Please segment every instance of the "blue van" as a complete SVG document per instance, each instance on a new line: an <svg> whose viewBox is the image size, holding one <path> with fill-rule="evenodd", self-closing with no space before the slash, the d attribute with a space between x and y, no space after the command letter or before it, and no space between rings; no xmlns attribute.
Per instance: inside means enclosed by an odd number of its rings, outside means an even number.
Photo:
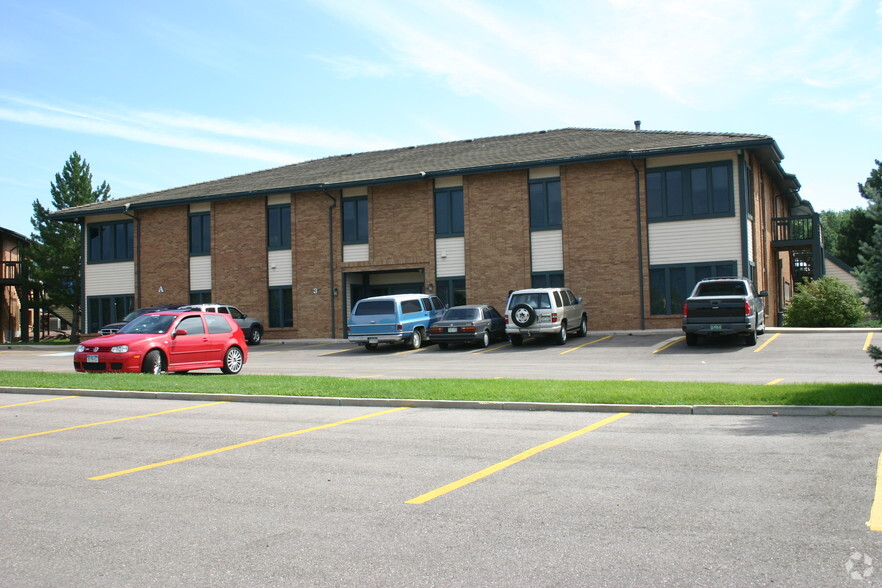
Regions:
<svg viewBox="0 0 882 588"><path fill-rule="evenodd" d="M426 340L429 327L442 317L446 307L437 296L422 294L399 294L366 298L358 301L353 308L348 321L348 340L363 345L369 350L376 350L380 343L406 343L413 349L419 349Z"/></svg>

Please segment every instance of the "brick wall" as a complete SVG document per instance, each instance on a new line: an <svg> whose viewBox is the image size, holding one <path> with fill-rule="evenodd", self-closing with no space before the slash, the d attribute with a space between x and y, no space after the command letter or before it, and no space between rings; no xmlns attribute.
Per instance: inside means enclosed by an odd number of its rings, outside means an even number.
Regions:
<svg viewBox="0 0 882 588"><path fill-rule="evenodd" d="M330 286L329 257L328 208L333 204L322 192L295 194L292 205L292 246L294 261L293 309L295 333L300 337L330 337L332 291ZM336 204L332 212L333 233L335 254L335 278L334 287L341 291L339 280L342 255L340 225L341 210L339 192L334 192ZM336 337L342 336L342 308L337 301L343 297L338 296L334 303Z"/></svg>
<svg viewBox="0 0 882 588"><path fill-rule="evenodd" d="M468 302L491 304L503 313L508 291L531 287L531 272L529 218L528 175L526 171L506 172L465 176L464 181L466 282Z"/></svg>
<svg viewBox="0 0 882 588"><path fill-rule="evenodd" d="M580 297L589 313L589 329L640 329L640 271L638 264L635 182L635 172L629 161L611 161L574 165L562 168L562 187L564 194L564 259L566 284Z"/></svg>
<svg viewBox="0 0 882 588"><path fill-rule="evenodd" d="M212 301L236 306L246 314L260 318L266 324L268 315L266 224L266 203L264 197L216 202L212 204L211 223L212 285Z"/></svg>
<svg viewBox="0 0 882 588"><path fill-rule="evenodd" d="M426 282L434 280L434 247L433 192L431 180L422 182L395 184L373 187L369 191L368 203L369 214L370 264L379 267L400 264L426 268Z"/></svg>
<svg viewBox="0 0 882 588"><path fill-rule="evenodd" d="M176 206L139 211L137 215L135 243L135 259L140 262L140 276L136 265L136 290L135 307L141 307L165 304L187 304L189 300L188 206Z"/></svg>

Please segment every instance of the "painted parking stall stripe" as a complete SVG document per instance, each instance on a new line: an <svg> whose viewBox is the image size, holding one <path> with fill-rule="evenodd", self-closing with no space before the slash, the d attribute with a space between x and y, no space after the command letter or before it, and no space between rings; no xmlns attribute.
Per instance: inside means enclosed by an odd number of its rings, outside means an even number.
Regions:
<svg viewBox="0 0 882 588"><path fill-rule="evenodd" d="M757 348L753 352L756 353L760 352L767 346L780 336L780 333L773 334L770 338Z"/></svg>
<svg viewBox="0 0 882 588"><path fill-rule="evenodd" d="M870 520L866 523L870 530L877 532L882 531L882 454L880 456L877 467L877 473L875 493L873 503L871 509Z"/></svg>
<svg viewBox="0 0 882 588"><path fill-rule="evenodd" d="M230 401L219 401L210 403L184 407L170 410L104 421L56 429L18 436L0 439L1 442L16 440L44 435L91 427L127 421L168 414L226 403Z"/></svg>
<svg viewBox="0 0 882 588"><path fill-rule="evenodd" d="M505 469L541 452L571 440L582 435L595 430L631 414L626 412L616 414L584 428L530 449L480 471L434 490L406 501L407 504L423 504L458 489Z"/></svg>
<svg viewBox="0 0 882 588"><path fill-rule="evenodd" d="M254 445L265 442L294 436L331 428L408 409L410 407L398 407L395 408L335 422L281 434L261 438L216 449L164 461L92 477L87 480L98 481L188 461Z"/></svg>
<svg viewBox="0 0 882 588"><path fill-rule="evenodd" d="M566 354L584 347L609 339L613 337L613 335L607 335L607 336L582 344L562 352L559 354Z"/></svg>
<svg viewBox="0 0 882 588"><path fill-rule="evenodd" d="M14 404L1 406L0 405L0 409L10 408L15 407L27 405L66 399L79 398L79 396L65 396L63 397L53 398L31 401Z"/></svg>

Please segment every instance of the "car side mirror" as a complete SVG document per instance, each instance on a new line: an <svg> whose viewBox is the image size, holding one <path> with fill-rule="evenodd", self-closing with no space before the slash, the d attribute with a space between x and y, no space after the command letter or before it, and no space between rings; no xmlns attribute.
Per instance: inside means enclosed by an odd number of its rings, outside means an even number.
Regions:
<svg viewBox="0 0 882 588"><path fill-rule="evenodd" d="M768 297L768 292L764 290L765 291L760 291L758 295L760 297Z"/></svg>
<svg viewBox="0 0 882 588"><path fill-rule="evenodd" d="M183 336L188 334L186 330L184 329L178 329L173 333L173 337Z"/></svg>
<svg viewBox="0 0 882 588"><path fill-rule="evenodd" d="M577 303L582 303L582 297L577 297L576 299Z"/></svg>

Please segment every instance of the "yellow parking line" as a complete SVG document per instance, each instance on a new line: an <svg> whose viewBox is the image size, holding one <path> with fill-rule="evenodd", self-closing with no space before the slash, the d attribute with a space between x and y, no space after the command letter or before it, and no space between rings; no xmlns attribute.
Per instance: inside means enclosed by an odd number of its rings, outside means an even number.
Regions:
<svg viewBox="0 0 882 588"><path fill-rule="evenodd" d="M466 477L414 498L406 501L407 504L422 504L465 486L522 461L545 450L556 446L629 415L630 413L619 413L589 426L530 449Z"/></svg>
<svg viewBox="0 0 882 588"><path fill-rule="evenodd" d="M873 337L873 333L871 331L867 336L864 344L862 349L866 352L869 348Z"/></svg>
<svg viewBox="0 0 882 588"><path fill-rule="evenodd" d="M506 342L502 344L495 347L488 347L488 348L472 352L471 354L474 355L481 354L496 350L501 349L507 346L511 346L511 342Z"/></svg>
<svg viewBox="0 0 882 588"><path fill-rule="evenodd" d="M586 346L611 338L614 335L609 335L580 345L562 352L559 354L565 354L576 350Z"/></svg>
<svg viewBox="0 0 882 588"><path fill-rule="evenodd" d="M661 352L682 341L685 340L685 336L683 337L677 338L677 339L658 349L654 351L653 350L653 354Z"/></svg>
<svg viewBox="0 0 882 588"><path fill-rule="evenodd" d="M429 347L421 347L417 349L410 349L394 353L391 355L397 355L408 354L426 351Z"/></svg>
<svg viewBox="0 0 882 588"><path fill-rule="evenodd" d="M875 493L873 503L871 509L870 520L866 523L871 531L882 531L882 454L880 457L877 467L877 473Z"/></svg>
<svg viewBox="0 0 882 588"><path fill-rule="evenodd" d="M53 401L57 400L74 398L78 398L80 396L64 396L66 397L61 397L45 399L38 400L34 401L30 401L21 403L2 406L0 406L0 409L21 406L31 404Z"/></svg>
<svg viewBox="0 0 882 588"><path fill-rule="evenodd" d="M325 356L342 353L354 351L358 350L358 348L354 347L352 348L346 349L319 354L319 357Z"/></svg>
<svg viewBox="0 0 882 588"><path fill-rule="evenodd" d="M775 385L783 381L785 379L781 378L778 378L767 383L766 385L769 386Z"/></svg>
<svg viewBox="0 0 882 588"><path fill-rule="evenodd" d="M284 438L334 427L407 409L409 407L398 407L344 420L281 434L261 438L220 448L165 461L88 478L93 481L97 481L182 462L249 446L272 440Z"/></svg>
<svg viewBox="0 0 882 588"><path fill-rule="evenodd" d="M12 437L0 439L1 442L26 438L90 427L132 420L167 414L220 404L229 402L227 401L219 401L210 403L184 407L170 410L141 415L134 416L111 420L80 425L52 430Z"/></svg>
<svg viewBox="0 0 882 588"><path fill-rule="evenodd" d="M780 333L776 333L767 340L767 341L753 351L756 353L761 351L773 341L780 336Z"/></svg>

